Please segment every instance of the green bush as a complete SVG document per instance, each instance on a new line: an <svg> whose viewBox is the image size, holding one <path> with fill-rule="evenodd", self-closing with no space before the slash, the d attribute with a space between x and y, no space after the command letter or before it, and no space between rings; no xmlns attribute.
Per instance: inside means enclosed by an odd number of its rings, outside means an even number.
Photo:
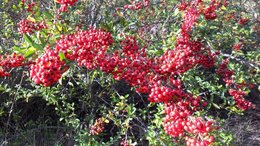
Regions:
<svg viewBox="0 0 260 146"><path fill-rule="evenodd" d="M252 89L259 89L259 53L257 36L259 29L257 19L258 13L251 11L257 3L253 1L251 7L244 1L207 0L202 2L198 1L185 1L181 2L176 0L160 1L147 0L135 2L119 0L115 1L63 0L30 2L25 0L14 2L3 1L0 6L1 42L0 49L0 101L0 142L4 145L79 145L210 145L232 145L234 139L231 133L222 127L228 117L234 114L240 114L255 107L254 100L249 95Z"/></svg>

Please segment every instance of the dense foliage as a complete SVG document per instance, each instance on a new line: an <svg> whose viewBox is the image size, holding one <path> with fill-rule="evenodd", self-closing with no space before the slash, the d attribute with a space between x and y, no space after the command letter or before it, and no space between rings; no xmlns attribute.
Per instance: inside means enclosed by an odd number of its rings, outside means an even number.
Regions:
<svg viewBox="0 0 260 146"><path fill-rule="evenodd" d="M111 0L107 1L101 0L94 1L84 0L77 0L33 1L22 0L15 2L3 1L1 7L1 25L0 88L0 98L1 102L0 115L0 138L2 144L21 145L30 145L31 140L28 132L40 130L44 131L43 142L49 145L138 145L186 145L190 146L229 145L233 142L232 134L222 128L223 120L232 114L240 114L244 111L254 109L254 99L250 96L252 89L259 89L259 30L258 13L253 11L256 2L252 1L250 6L243 1L211 0L193 0L185 1L165 0L115 1ZM56 136L66 140L54 141Z"/></svg>

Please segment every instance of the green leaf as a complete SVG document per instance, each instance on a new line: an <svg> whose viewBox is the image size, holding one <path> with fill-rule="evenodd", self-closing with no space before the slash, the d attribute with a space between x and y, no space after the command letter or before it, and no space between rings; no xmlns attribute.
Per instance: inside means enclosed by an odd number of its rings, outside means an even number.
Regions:
<svg viewBox="0 0 260 146"><path fill-rule="evenodd" d="M17 6L15 5L14 5L11 7L15 10L17 10Z"/></svg>
<svg viewBox="0 0 260 146"><path fill-rule="evenodd" d="M27 43L31 46L32 46L37 50L41 50L42 51L44 47L43 45L38 44L33 41L31 37L26 34L24 34L23 37Z"/></svg>
<svg viewBox="0 0 260 146"><path fill-rule="evenodd" d="M218 109L220 109L220 108L217 104L213 103L211 104Z"/></svg>
<svg viewBox="0 0 260 146"><path fill-rule="evenodd" d="M29 38L31 37L26 34L24 34L23 37L26 42L30 45L32 45L32 41L33 42L31 38Z"/></svg>
<svg viewBox="0 0 260 146"><path fill-rule="evenodd" d="M14 46L12 49L15 51L20 53L23 54L25 53L24 49L21 48L17 46Z"/></svg>
<svg viewBox="0 0 260 146"><path fill-rule="evenodd" d="M180 13L179 9L177 8L176 8L173 15L176 16Z"/></svg>
<svg viewBox="0 0 260 146"><path fill-rule="evenodd" d="M59 52L59 56L61 61L63 61L65 58L66 60L66 58L63 52Z"/></svg>
<svg viewBox="0 0 260 146"><path fill-rule="evenodd" d="M44 12L43 13L46 18L51 19L53 18L52 14L46 11Z"/></svg>
<svg viewBox="0 0 260 146"><path fill-rule="evenodd" d="M24 55L26 59L27 58L31 56L35 53L36 49L32 47L30 47L26 52Z"/></svg>
<svg viewBox="0 0 260 146"><path fill-rule="evenodd" d="M44 46L41 45L34 42L33 41L32 46L38 50L41 50L42 51L44 47Z"/></svg>

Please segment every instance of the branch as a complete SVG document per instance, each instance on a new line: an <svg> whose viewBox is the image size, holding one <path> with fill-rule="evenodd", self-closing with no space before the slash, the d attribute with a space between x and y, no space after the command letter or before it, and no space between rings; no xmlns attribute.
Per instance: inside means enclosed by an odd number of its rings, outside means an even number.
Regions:
<svg viewBox="0 0 260 146"><path fill-rule="evenodd" d="M219 51L222 56L227 57L240 63L244 65L249 66L255 69L259 70L260 66L260 64L256 64L252 62L247 61L246 59L233 56L230 54L222 53L224 52ZM211 48L211 52L212 50L215 54L216 50L214 50L210 43L207 41L208 46Z"/></svg>
<svg viewBox="0 0 260 146"><path fill-rule="evenodd" d="M239 58L231 55L230 54L226 54L222 52L220 52L221 55L225 57L227 57L236 61L244 65L253 67L254 68L259 70L260 66L260 64L256 64L252 62L249 62L243 58Z"/></svg>

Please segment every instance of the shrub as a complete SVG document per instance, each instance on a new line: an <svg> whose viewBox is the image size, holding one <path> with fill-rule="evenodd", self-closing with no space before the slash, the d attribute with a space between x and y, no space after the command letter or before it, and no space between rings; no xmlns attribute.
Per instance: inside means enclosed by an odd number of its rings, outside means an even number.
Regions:
<svg viewBox="0 0 260 146"><path fill-rule="evenodd" d="M13 6L12 12L20 14L16 32L12 34L14 39L14 46L10 49L4 49L0 58L1 95L2 105L1 114L3 128L0 133L4 137L3 143L11 142L12 137L17 131L11 129L26 129L35 125L61 125L72 140L67 143L94 145L159 145L163 144L168 145L228 145L232 143L232 137L221 126L226 116L235 113L241 113L256 106L246 99L250 89L257 85L259 66L256 61L258 52L256 36L258 29L256 20L239 5L238 1L213 0L209 1L133 1L129 2L119 1L96 1L58 0L53 2L45 1L36 1L32 3L24 0ZM22 117L19 111L13 111L14 108L23 109L17 105L22 101L32 102L38 97L45 100L48 108L46 112L54 108L56 113L46 120L37 118L31 121L21 122ZM16 37L19 32L21 38Z"/></svg>

